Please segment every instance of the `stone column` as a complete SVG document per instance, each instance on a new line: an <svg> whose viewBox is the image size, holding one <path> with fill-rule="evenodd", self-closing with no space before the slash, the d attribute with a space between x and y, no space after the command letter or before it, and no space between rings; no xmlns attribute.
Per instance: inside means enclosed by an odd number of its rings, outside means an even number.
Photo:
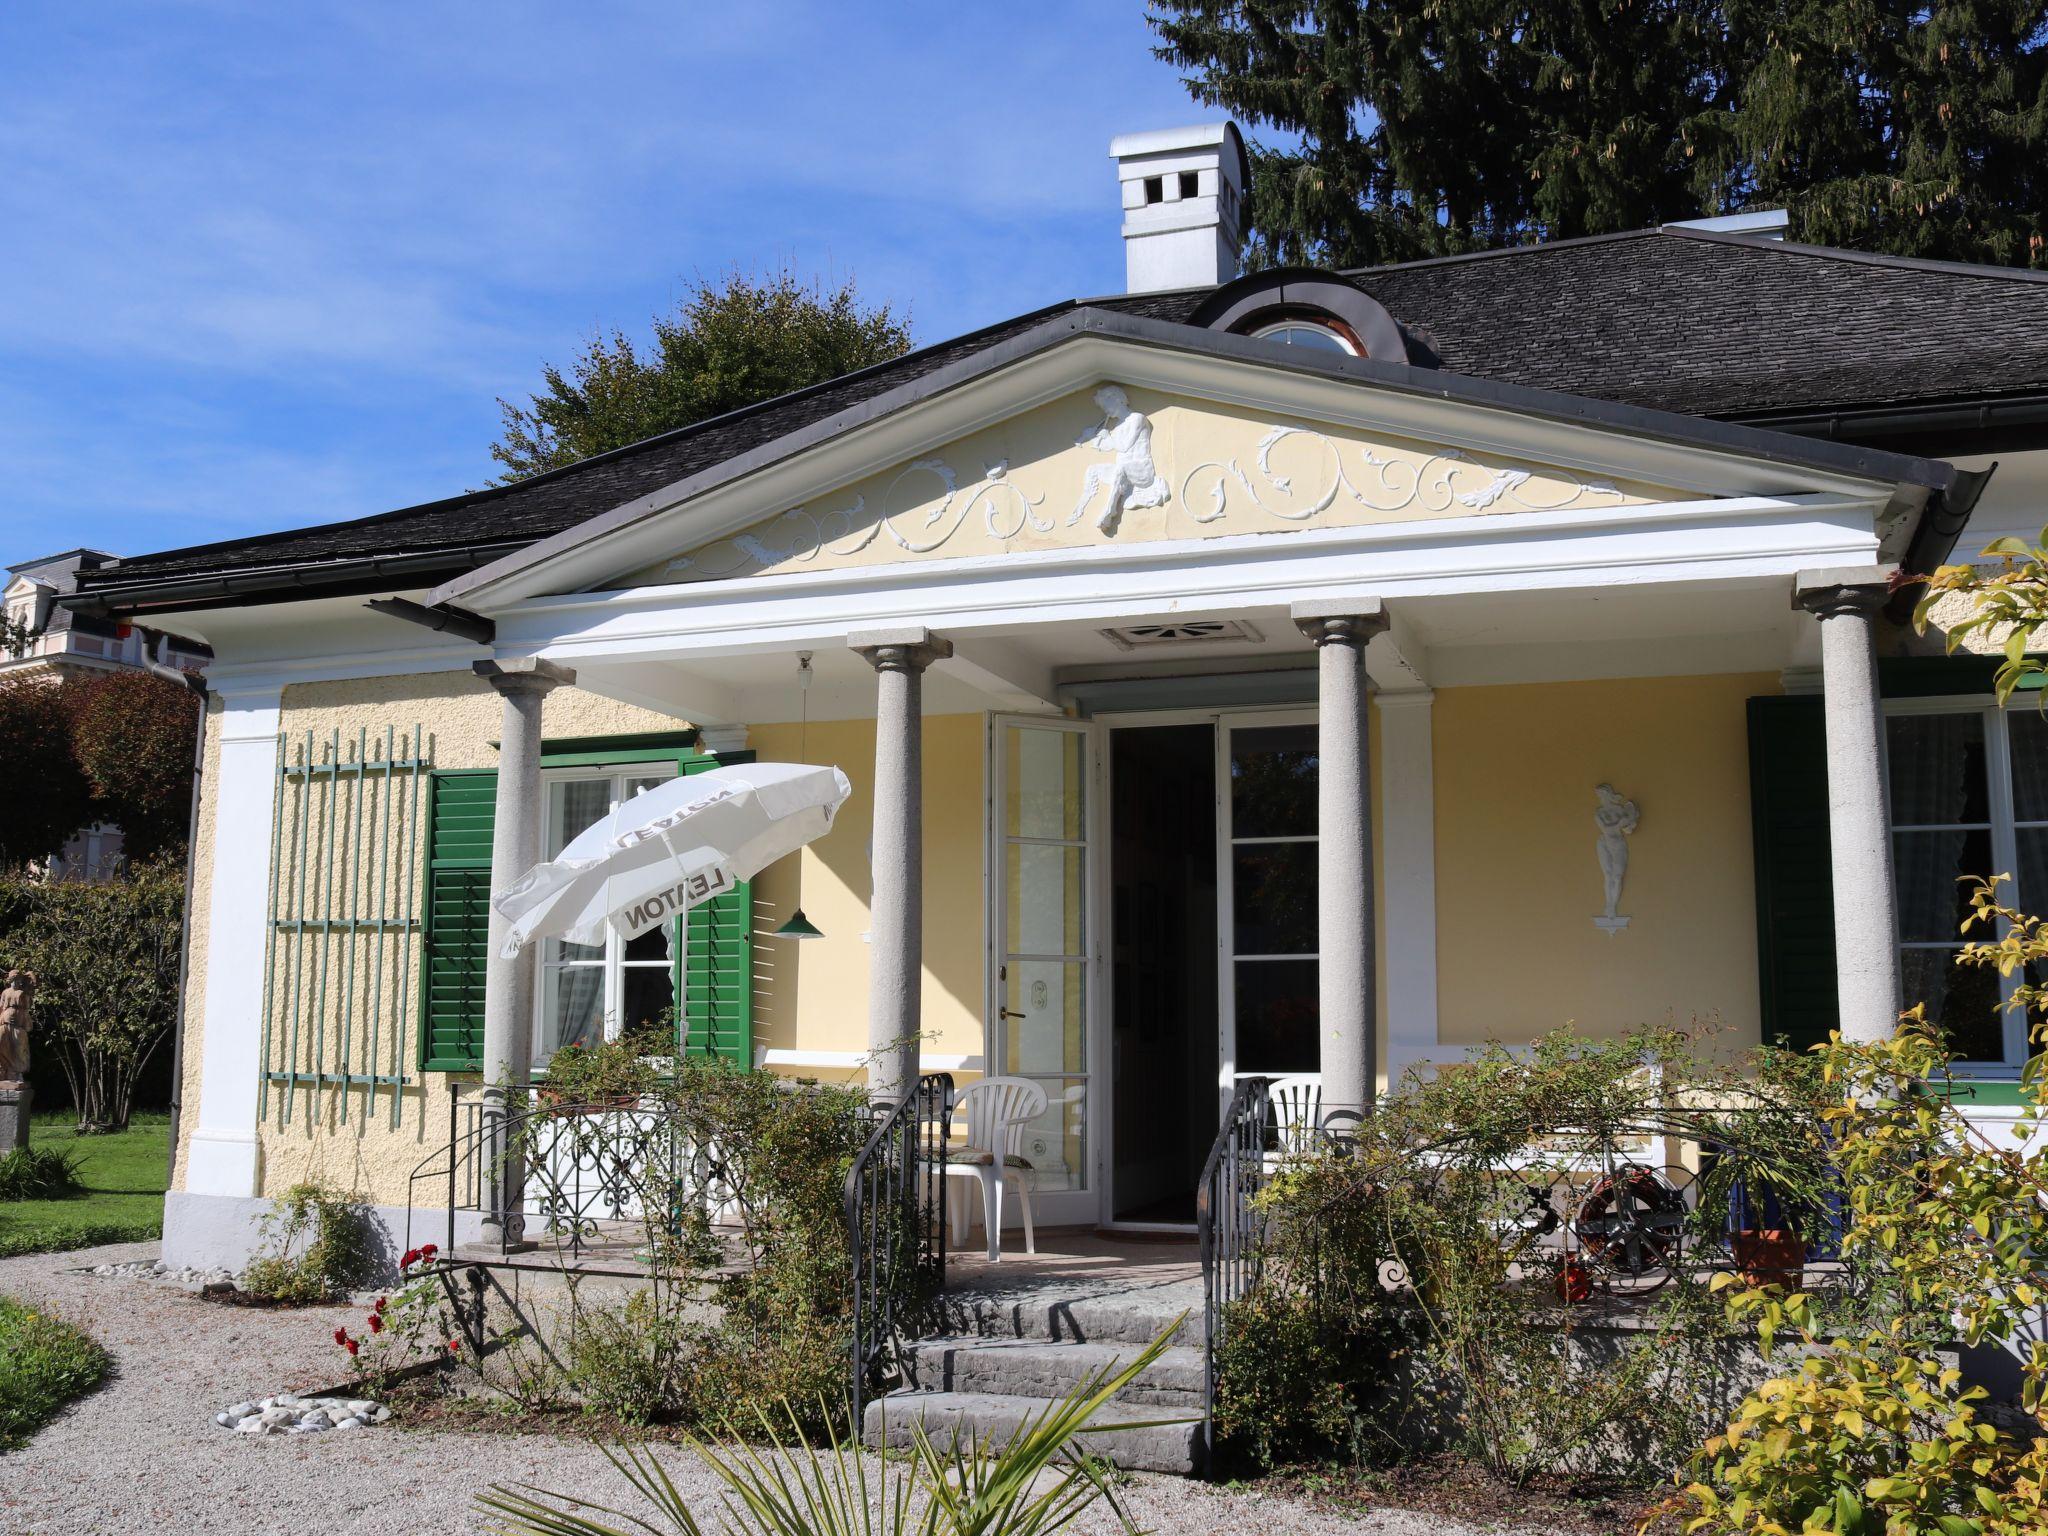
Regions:
<svg viewBox="0 0 2048 1536"><path fill-rule="evenodd" d="M1890 1038L1900 1007L1901 976L1874 632L1875 616L1889 599L1889 568L1870 566L1803 571L1795 579L1793 603L1820 619L1836 954L1840 1027L1845 1039L1869 1042Z"/></svg>
<svg viewBox="0 0 2048 1536"><path fill-rule="evenodd" d="M1320 1067L1324 1111L1370 1111L1376 1088L1376 996L1369 712L1365 660L1367 642L1386 628L1389 620L1377 598L1298 602L1291 611L1299 629L1317 646L1319 674L1318 783L1318 911Z"/></svg>
<svg viewBox="0 0 2048 1536"><path fill-rule="evenodd" d="M920 1061L922 940L921 678L929 664L952 654L951 644L919 626L852 634L847 643L876 669L878 681L871 857L872 871L869 1022L870 1090L877 1098L894 1098L915 1088Z"/></svg>
<svg viewBox="0 0 2048 1536"><path fill-rule="evenodd" d="M575 672L556 664L532 657L474 663L474 670L500 693L503 702L492 854L491 897L485 982L483 1067L485 1116L501 1120L507 1109L509 1090L530 1082L534 1019L535 947L529 944L512 960L500 955L509 925L496 909L495 900L540 859L543 808L540 772L543 700L556 687L573 684ZM493 1130L489 1145L501 1175L492 1181L495 1198L483 1221L488 1234L507 1247L524 1243L524 1170L518 1158L508 1155L501 1130Z"/></svg>

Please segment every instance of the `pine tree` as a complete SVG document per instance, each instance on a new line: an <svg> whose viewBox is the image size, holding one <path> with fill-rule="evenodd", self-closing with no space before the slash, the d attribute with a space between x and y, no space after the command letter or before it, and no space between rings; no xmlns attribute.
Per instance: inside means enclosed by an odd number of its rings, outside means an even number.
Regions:
<svg viewBox="0 0 2048 1536"><path fill-rule="evenodd" d="M1274 136L1253 150L1251 261L1358 265L1624 229L1754 207L1788 206L1795 238L1905 254L2048 266L2048 0L1622 0L1152 0L1157 55L1184 70L1191 94Z"/></svg>

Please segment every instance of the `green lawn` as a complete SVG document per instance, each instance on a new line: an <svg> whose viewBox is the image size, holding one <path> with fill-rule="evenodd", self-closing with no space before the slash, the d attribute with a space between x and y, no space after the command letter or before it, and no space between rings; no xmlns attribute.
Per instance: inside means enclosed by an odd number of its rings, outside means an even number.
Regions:
<svg viewBox="0 0 2048 1536"><path fill-rule="evenodd" d="M0 1453L20 1446L70 1399L90 1390L104 1378L110 1363L105 1351L80 1329L0 1296Z"/></svg>
<svg viewBox="0 0 2048 1536"><path fill-rule="evenodd" d="M111 1135L79 1137L69 1114L35 1118L31 1138L33 1147L67 1150L80 1161L79 1177L87 1192L83 1198L0 1202L0 1257L155 1238L161 1235L169 1125L167 1113L136 1113L126 1131Z"/></svg>

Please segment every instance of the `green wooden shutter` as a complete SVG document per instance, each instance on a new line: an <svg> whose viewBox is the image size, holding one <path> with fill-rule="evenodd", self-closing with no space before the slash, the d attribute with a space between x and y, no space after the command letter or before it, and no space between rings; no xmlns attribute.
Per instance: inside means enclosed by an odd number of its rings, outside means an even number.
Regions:
<svg viewBox="0 0 2048 1536"><path fill-rule="evenodd" d="M753 1066L751 941L753 914L750 882L741 882L732 891L692 910L687 916L679 983L684 1002L681 1048L685 1055L722 1058L747 1071ZM748 759L730 755L685 760L680 766L685 775Z"/></svg>
<svg viewBox="0 0 2048 1536"><path fill-rule="evenodd" d="M1796 1050L1822 1043L1839 1024L1823 703L1818 696L1755 697L1747 701L1759 944L1762 1037L1767 1044L1783 1039Z"/></svg>
<svg viewBox="0 0 2048 1536"><path fill-rule="evenodd" d="M421 1053L424 1070L459 1072L482 1070L482 1060L493 832L497 779L495 770L435 772L432 780L427 849L426 905L423 934Z"/></svg>

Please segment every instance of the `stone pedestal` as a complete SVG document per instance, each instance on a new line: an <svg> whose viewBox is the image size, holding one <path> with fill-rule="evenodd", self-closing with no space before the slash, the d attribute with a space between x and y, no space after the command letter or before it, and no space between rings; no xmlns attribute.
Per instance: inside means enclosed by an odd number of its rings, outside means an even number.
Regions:
<svg viewBox="0 0 2048 1536"><path fill-rule="evenodd" d="M30 1117L33 1099L33 1088L25 1085L19 1088L0 1089L0 1157L18 1148L27 1148L30 1140Z"/></svg>

